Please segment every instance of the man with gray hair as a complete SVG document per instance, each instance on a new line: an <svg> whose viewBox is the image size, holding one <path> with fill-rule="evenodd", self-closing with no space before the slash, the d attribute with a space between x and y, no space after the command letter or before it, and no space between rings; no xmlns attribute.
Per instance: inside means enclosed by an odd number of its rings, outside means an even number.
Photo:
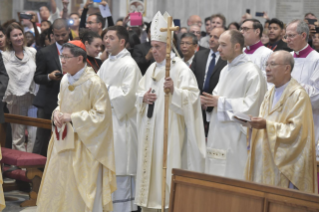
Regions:
<svg viewBox="0 0 319 212"><path fill-rule="evenodd" d="M294 20L288 24L285 37L287 41L288 47L294 51L290 53L293 55L295 61L295 65L292 73L292 77L296 79L304 88L308 94L310 98L312 106L315 134L317 160L319 160L319 149L317 145L319 138L319 53L317 52L308 45L309 29L308 25L302 20Z"/></svg>
<svg viewBox="0 0 319 212"><path fill-rule="evenodd" d="M192 33L185 33L181 35L180 49L183 55L183 59L186 64L190 67L192 63L196 50L198 47L198 41L196 36Z"/></svg>
<svg viewBox="0 0 319 212"><path fill-rule="evenodd" d="M270 56L265 66L267 77L267 81L273 83L274 87L265 96L258 117L251 117L249 123L252 128L249 144L249 153L245 175L246 179L254 182L287 188L297 189L304 192L312 193L316 193L317 188L316 183L317 178L316 173L315 144L313 126L313 121L310 98L304 89L295 79L291 77L291 72L294 66L294 60L291 54L283 50L279 50Z"/></svg>

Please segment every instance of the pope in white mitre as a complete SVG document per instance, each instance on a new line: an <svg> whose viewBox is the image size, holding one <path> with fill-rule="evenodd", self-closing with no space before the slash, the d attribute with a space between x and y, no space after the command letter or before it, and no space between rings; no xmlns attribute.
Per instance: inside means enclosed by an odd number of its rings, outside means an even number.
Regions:
<svg viewBox="0 0 319 212"><path fill-rule="evenodd" d="M166 50L166 44L167 32L160 32L160 28L167 28L167 13L162 16L159 11L153 19L151 27L151 38L152 52L155 62L148 69L146 73L139 82L139 86L137 94L138 130L138 162L136 188L136 198L135 203L142 207L143 212L154 211L160 210L162 201L161 197L163 154L164 110L165 89L169 89L169 114L168 137L168 144L166 194L166 208L168 208L169 196L171 181L171 172L172 168L182 168L190 170L202 172L204 168L205 156L205 139L199 97L199 91L195 77L187 65L179 58L175 57L175 54L171 53L171 62L170 77L165 78Z"/></svg>
<svg viewBox="0 0 319 212"><path fill-rule="evenodd" d="M111 107L107 89L104 82L96 75L92 68L86 67L86 52L84 44L80 41L71 41L63 45L63 50L60 56L63 70L68 73L62 77L60 88L60 92L58 96L58 106L53 112L52 120L54 124L52 137L48 149L48 154L46 166L39 193L37 203L38 207L37 211L46 212L54 211L73 212L93 212L111 211L113 210L111 194L116 188L115 163L114 159L113 136Z"/></svg>

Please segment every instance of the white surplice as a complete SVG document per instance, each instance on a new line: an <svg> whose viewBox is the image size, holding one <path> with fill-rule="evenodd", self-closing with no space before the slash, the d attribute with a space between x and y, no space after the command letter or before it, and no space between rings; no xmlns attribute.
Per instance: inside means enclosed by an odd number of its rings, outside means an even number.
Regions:
<svg viewBox="0 0 319 212"><path fill-rule="evenodd" d="M213 95L219 96L218 102L218 106L214 108L211 118L207 143L207 155L205 173L238 179L244 179L244 172L248 155L247 150L246 134L247 129L239 123L234 121L232 115L237 112L243 113L249 115L258 116L260 106L262 102L267 89L266 81L260 69L253 63L249 59L245 54L242 54L237 57L222 70L219 81L213 92Z"/></svg>
<svg viewBox="0 0 319 212"><path fill-rule="evenodd" d="M128 212L138 209L133 204L134 197L131 182L136 174L137 162L137 138L136 115L136 107L135 109L136 96L135 96L141 76L141 72L135 61L127 50L125 48L115 56L111 55L102 65L98 73L97 73L107 86L112 107L112 115L113 125L116 173L118 179L117 181L118 189L114 192L113 201L114 211L118 212ZM125 195L127 194L133 194L133 195ZM129 179L123 179L125 177Z"/></svg>
<svg viewBox="0 0 319 212"><path fill-rule="evenodd" d="M316 149L317 161L319 160L319 145L318 147L319 139L319 53L314 50L307 44L306 48L301 51L296 53L292 52L291 53L294 57L295 62L293 70L291 74L294 79L295 79L304 87L310 98L312 106L315 134Z"/></svg>
<svg viewBox="0 0 319 212"><path fill-rule="evenodd" d="M253 63L257 65L262 72L265 78L265 80L267 79L266 74L265 65L269 57L273 52L272 50L262 45L260 41L258 43L251 46L248 46L244 49L245 53L250 59ZM267 83L268 90L270 90L271 87L272 89L273 84L271 83Z"/></svg>
<svg viewBox="0 0 319 212"><path fill-rule="evenodd" d="M138 165L136 187L136 204L145 207L155 209L161 209L161 199L163 151L164 113L164 103L165 95L163 87L165 75L165 68L166 60L160 63L153 63L148 69L146 73L140 81L137 95L138 123L138 137L139 141L138 152ZM206 153L205 146L205 138L199 96L199 91L195 76L186 64L179 58L172 56L170 75L174 83L174 93L170 94L169 113L168 140L168 144L166 192L166 207L168 207L172 168L181 168L201 172L203 173ZM147 114L149 106L143 102L143 95L151 88L157 96L152 117L148 119Z"/></svg>

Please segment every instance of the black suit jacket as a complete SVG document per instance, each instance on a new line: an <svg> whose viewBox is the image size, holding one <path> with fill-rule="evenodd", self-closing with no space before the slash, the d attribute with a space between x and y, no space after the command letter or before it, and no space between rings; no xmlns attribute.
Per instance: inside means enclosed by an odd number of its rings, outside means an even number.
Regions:
<svg viewBox="0 0 319 212"><path fill-rule="evenodd" d="M204 49L206 50L202 50L195 53L195 56L192 63L191 68L197 80L198 86L202 94L204 81L207 60L210 52L210 49ZM212 92L218 83L221 70L227 65L227 61L223 60L219 57L219 59L216 64L214 68L214 71L210 79L210 84L209 88L208 93L212 93Z"/></svg>
<svg viewBox="0 0 319 212"><path fill-rule="evenodd" d="M277 47L272 51L276 52L274 51L284 50L290 52L294 50L290 49L284 41L280 40L279 42L278 40ZM270 43L265 44L266 47L268 47L268 44Z"/></svg>
<svg viewBox="0 0 319 212"><path fill-rule="evenodd" d="M133 54L132 56L138 65L141 71L142 75L144 75L147 69L154 61L154 59L152 59L149 61L146 60L145 57L151 48L150 42L145 42L147 43L143 43L135 46L134 45Z"/></svg>
<svg viewBox="0 0 319 212"><path fill-rule="evenodd" d="M36 107L44 109L45 113L49 113L51 114L53 110L57 107L58 97L57 99L60 88L60 81L56 81L52 80L50 82L47 75L54 71L58 70L62 73L61 63L60 62L57 48L56 43L41 49L37 52L36 57L36 64L37 66L34 78L35 83L39 84L40 86L39 90L35 98L33 103Z"/></svg>
<svg viewBox="0 0 319 212"><path fill-rule="evenodd" d="M0 52L0 100L1 98L0 105L0 123L4 123L4 103L2 101L4 95L7 88L8 83L9 79L8 75L6 71L6 69L3 62L2 54Z"/></svg>

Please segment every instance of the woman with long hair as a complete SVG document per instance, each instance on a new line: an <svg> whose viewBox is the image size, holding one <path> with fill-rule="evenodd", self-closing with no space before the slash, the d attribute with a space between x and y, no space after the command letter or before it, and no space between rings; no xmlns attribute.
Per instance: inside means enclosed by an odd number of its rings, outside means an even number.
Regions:
<svg viewBox="0 0 319 212"><path fill-rule="evenodd" d="M33 79L36 69L36 50L31 47L26 47L26 43L22 26L16 23L11 23L6 30L6 51L2 53L4 64L9 77L9 81L7 89L3 98L3 101L7 103L7 107L10 113L12 114L28 116L28 110L32 105L33 100L36 94L36 85ZM31 128L24 125L12 124L12 148L18 150L32 152L35 139L36 131ZM26 149L25 145L25 131L28 130L28 144Z"/></svg>
<svg viewBox="0 0 319 212"><path fill-rule="evenodd" d="M87 54L87 64L88 66L93 68L96 73L100 68L100 67L102 64L102 60L97 58L99 55L101 51L102 40L100 36L97 33L87 29L81 29L79 35L81 41L82 41L86 48Z"/></svg>

